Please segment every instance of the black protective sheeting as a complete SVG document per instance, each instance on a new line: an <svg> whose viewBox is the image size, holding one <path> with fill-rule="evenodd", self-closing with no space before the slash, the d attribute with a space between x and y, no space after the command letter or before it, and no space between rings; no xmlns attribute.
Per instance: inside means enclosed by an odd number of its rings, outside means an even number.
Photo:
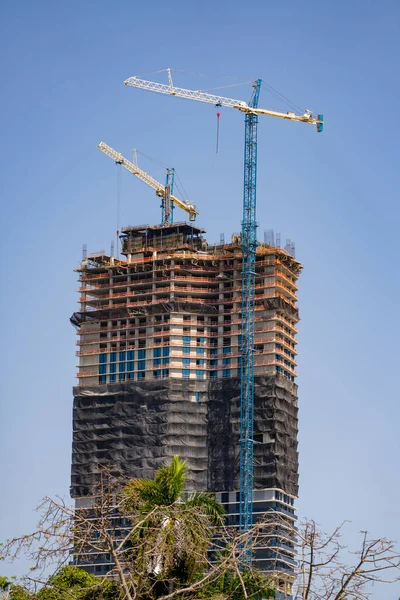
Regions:
<svg viewBox="0 0 400 600"><path fill-rule="evenodd" d="M109 468L113 473L127 477L151 478L158 466L177 454L188 463L187 490L231 491L239 489L239 410L240 388L239 378L200 381L169 378L138 383L126 383L74 388L71 494L74 498L92 495L100 466ZM254 487L259 489L277 487L297 496L298 486L297 419L297 386L281 375L255 378L255 408ZM197 391L200 401L193 401Z"/></svg>

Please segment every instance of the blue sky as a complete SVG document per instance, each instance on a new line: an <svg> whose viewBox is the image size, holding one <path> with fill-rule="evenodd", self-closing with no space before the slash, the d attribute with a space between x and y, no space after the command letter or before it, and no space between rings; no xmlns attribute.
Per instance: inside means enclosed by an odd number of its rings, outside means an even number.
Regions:
<svg viewBox="0 0 400 600"><path fill-rule="evenodd" d="M95 147L102 140L130 157L133 147L175 168L200 213L198 224L206 228L211 242L240 229L242 192L243 114L229 109L221 110L219 155L215 153L216 108L124 87L123 80L136 74L166 82L166 73L153 73L171 66L177 86L208 89L261 78L298 105L325 114L326 132L319 136L313 127L260 117L259 136L258 214L260 238L269 227L296 241L297 256L305 266L300 282L299 373L300 419L300 513L318 521L326 530L349 518L348 541L353 543L359 529L400 540L398 356L399 322L396 299L400 291L398 270L399 190L397 105L399 96L400 6L396 1L349 0L294 2L182 2L72 1L68 2L21 2L3 5L0 31L2 79L1 208L2 225L1 310L3 325L0 438L3 489L0 495L0 538L32 529L37 516L32 509L45 494L68 494L71 447L71 413L75 366L75 333L68 320L78 301L75 272L84 242L90 252L109 247L117 226L117 167ZM159 204L152 191L127 173L121 173L121 224L156 222L159 218ZM251 88L250 84L219 90L220 94L248 101ZM286 111L289 107L273 98L264 85L259 106ZM400 588L375 588L373 599L397 600ZM163 180L163 170L141 157L140 166ZM1 566L2 573L18 572L19 566Z"/></svg>

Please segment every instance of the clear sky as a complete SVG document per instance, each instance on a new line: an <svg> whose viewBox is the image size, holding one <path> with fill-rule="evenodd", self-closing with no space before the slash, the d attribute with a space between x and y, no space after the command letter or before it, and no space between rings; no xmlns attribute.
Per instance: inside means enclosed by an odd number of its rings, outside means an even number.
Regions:
<svg viewBox="0 0 400 600"><path fill-rule="evenodd" d="M324 113L327 126L322 136L313 127L261 116L259 128L258 217L261 235L270 228L296 241L297 257L305 264L300 283L299 371L300 421L300 485L299 514L314 518L325 530L349 518L347 541L353 542L359 529L400 540L398 345L400 337L397 302L400 291L398 261L399 117L400 4L395 0L344 0L272 2L265 0L218 2L95 0L4 2L1 11L1 204L2 220L1 301L2 329L0 538L28 531L37 520L33 508L45 494L68 494L70 472L72 387L76 370L75 333L68 321L78 302L76 268L85 242L90 252L109 248L117 227L117 167L95 147L102 140L130 157L133 147L176 169L189 196L202 212L197 223L207 229L210 242L240 230L242 192L243 114L221 108L219 155L215 153L216 108L124 87L123 80L135 74L166 82L166 74L155 72L172 66L176 86L208 89L261 78L299 106ZM145 185L124 171L121 176L121 224L158 222L159 201ZM219 90L220 94L248 101L252 89L249 84ZM291 108L275 99L264 85L259 106L285 111ZM374 600L398 600L399 587L374 589ZM163 169L141 157L139 165L163 181ZM19 566L1 565L2 573L18 572Z"/></svg>

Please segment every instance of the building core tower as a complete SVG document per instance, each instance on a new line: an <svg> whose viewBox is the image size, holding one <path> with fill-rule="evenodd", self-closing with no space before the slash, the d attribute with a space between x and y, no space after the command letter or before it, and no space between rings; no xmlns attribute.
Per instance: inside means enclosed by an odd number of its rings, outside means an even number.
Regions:
<svg viewBox="0 0 400 600"><path fill-rule="evenodd" d="M188 463L187 491L214 491L227 510L229 525L239 525L239 445L241 310L241 272L242 264L240 235L233 235L230 243L208 245L202 228L184 222L165 226L131 226L123 228L121 239L123 260L101 253L90 254L78 267L79 278L80 308L70 319L77 329L78 384L74 389L71 495L80 507L93 493L99 466L105 466L117 474L138 478L151 478L155 470L174 455L178 455ZM298 492L298 456L297 449L298 409L296 375L297 280L302 267L292 254L271 243L258 244L256 261L255 312L255 336L254 483L253 502L254 518L271 508L295 521L294 501ZM288 541L272 558L269 552L255 552L255 559L261 568L268 568L272 559L282 571L290 572L294 564L294 545ZM97 574L106 568L106 562L84 567Z"/></svg>

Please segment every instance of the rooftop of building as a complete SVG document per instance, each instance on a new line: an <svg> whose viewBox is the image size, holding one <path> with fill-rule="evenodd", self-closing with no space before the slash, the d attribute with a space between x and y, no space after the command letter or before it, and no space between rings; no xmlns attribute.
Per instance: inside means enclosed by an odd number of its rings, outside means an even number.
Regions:
<svg viewBox="0 0 400 600"><path fill-rule="evenodd" d="M156 225L148 224L131 226L133 225L125 226L121 228L121 234L129 234L132 236L145 234L153 231L156 234L167 234L180 233L196 235L200 235L206 233L205 229L198 227L186 222L176 222L176 223L164 225Z"/></svg>

